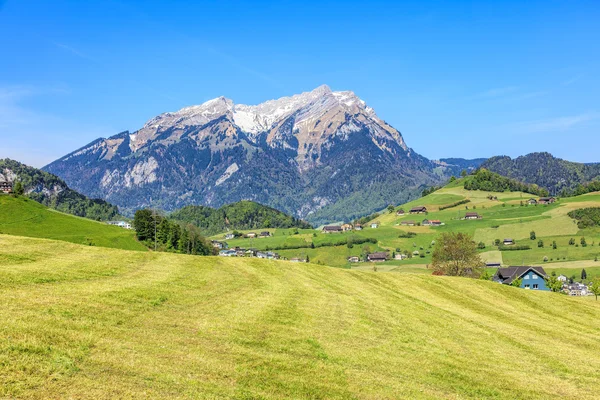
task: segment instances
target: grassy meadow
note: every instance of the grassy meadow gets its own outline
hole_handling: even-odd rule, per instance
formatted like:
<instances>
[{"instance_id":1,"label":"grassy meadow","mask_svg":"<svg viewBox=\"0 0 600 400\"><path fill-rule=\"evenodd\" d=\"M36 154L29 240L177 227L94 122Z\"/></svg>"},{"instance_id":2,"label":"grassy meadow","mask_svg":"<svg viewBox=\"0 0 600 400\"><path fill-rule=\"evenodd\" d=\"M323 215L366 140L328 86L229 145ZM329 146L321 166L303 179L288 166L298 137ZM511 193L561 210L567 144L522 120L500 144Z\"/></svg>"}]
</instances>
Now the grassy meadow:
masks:
<instances>
[{"instance_id":1,"label":"grassy meadow","mask_svg":"<svg viewBox=\"0 0 600 400\"><path fill-rule=\"evenodd\" d=\"M145 246L137 241L135 237L135 232L88 219L62 213L48 208L26 197L15 197L7 195L0 195L0 234L5 234L61 240L73 243L130 250L147 250Z\"/></svg>"},{"instance_id":2,"label":"grassy meadow","mask_svg":"<svg viewBox=\"0 0 600 400\"><path fill-rule=\"evenodd\" d=\"M135 398L260 398L453 399L457 398L538 399L556 398L595 399L600 388L600 358L593 356L600 351L600 302L544 292L526 291L485 281L410 273L402 274L349 270L316 265L242 258L200 257L163 253L129 251L73 244L60 241L0 235L0 398L63 398L92 399Z\"/></svg>"},{"instance_id":3,"label":"grassy meadow","mask_svg":"<svg viewBox=\"0 0 600 400\"><path fill-rule=\"evenodd\" d=\"M370 228L368 223L363 230L336 234L324 234L317 230L300 230L296 235L294 230L270 230L274 237L257 239L235 239L227 241L230 246L251 247L274 250L287 258L309 256L310 261L337 267L365 269L372 269L371 265L347 263L347 257L375 251L410 252L418 251L419 255L402 261L390 260L385 263L389 268L378 269L399 272L409 271L409 268L393 268L399 265L430 265L435 238L442 232L456 231L471 234L476 242L482 242L486 247L479 252L486 262L499 262L505 265L544 265L548 270L561 269L560 263L581 261L594 272L590 277L600 276L594 267L600 265L595 259L600 259L600 227L579 230L576 222L566 214L571 210L588 207L600 207L600 194L592 193L576 197L560 199L556 203L548 205L527 205L527 200L535 196L520 192L499 192L469 191L464 189L462 178L433 193L395 208L394 212L383 211L373 222L379 223L379 228ZM513 239L517 245L528 245L532 249L520 251L499 251L493 242L506 238ZM334 244L351 237L375 238L377 243L356 244L351 248L345 245L318 247L325 243ZM401 225L402 221L411 220L421 223L424 218L441 220L445 225L437 227ZM401 208L407 212L412 207L421 205L428 207L428 214L398 216L395 211ZM479 213L484 218L476 220L463 220L465 213L471 211ZM440 207L466 199L469 203L439 211ZM401 233L412 232L418 234L411 238L400 238ZM587 246L579 245L582 236L586 238ZM536 240L530 240L530 231L536 232ZM544 247L538 247L538 239L543 239ZM218 235L212 238L222 240L224 235ZM568 245L572 237L577 244ZM308 248L291 249L301 245ZM557 245L556 249L551 248L554 241Z\"/></svg>"}]
</instances>

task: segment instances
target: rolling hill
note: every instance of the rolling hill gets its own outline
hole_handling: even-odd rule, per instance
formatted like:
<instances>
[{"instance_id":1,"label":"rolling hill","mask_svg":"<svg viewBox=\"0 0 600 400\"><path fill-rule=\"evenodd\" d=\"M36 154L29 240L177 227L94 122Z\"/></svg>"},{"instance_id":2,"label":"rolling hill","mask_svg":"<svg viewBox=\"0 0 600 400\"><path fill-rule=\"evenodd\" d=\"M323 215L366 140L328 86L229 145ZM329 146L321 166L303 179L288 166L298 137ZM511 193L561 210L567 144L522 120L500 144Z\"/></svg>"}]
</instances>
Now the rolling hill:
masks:
<instances>
[{"instance_id":1,"label":"rolling hill","mask_svg":"<svg viewBox=\"0 0 600 400\"><path fill-rule=\"evenodd\" d=\"M3 322L0 337L0 398L72 398L85 399L134 398L321 398L498 399L597 398L600 342L596 339L600 326L600 304L591 299L522 290L485 281L460 278L353 271L306 264L250 259L200 257L148 252L135 252L77 245L64 242L0 235L0 317Z\"/></svg>"},{"instance_id":2,"label":"rolling hill","mask_svg":"<svg viewBox=\"0 0 600 400\"><path fill-rule=\"evenodd\" d=\"M53 239L65 241L73 243L130 250L146 250L146 247L136 240L134 232L88 219L74 216L54 210L25 197L14 197L10 195L0 195L0 233L23 236Z\"/></svg>"},{"instance_id":3,"label":"rolling hill","mask_svg":"<svg viewBox=\"0 0 600 400\"><path fill-rule=\"evenodd\" d=\"M486 247L479 251L485 261L507 265L543 265L548 272L554 270L568 275L579 274L583 267L588 271L588 277L600 276L600 248L600 229L596 227L579 229L575 220L568 216L569 211L583 208L600 206L600 192L560 199L556 203L547 205L528 205L528 199L538 197L528 193L516 191L495 192L465 189L465 182L470 188L473 175L453 182L429 195L396 207L391 214L386 209L370 221L379 225L374 229L367 223L362 230L327 235L315 230L272 230L273 236L268 238L227 240L229 246L251 247L274 250L286 257L308 257L313 262L332 266L363 269L373 269L372 263L349 264L347 258L351 256L364 256L367 252L381 251L408 253L413 257L405 260L391 260L378 265L379 271L412 272L430 273L425 266L430 263L436 237L442 232L453 231L469 233ZM530 250L516 251L500 251L495 244L496 239L502 240L506 238L513 239L517 245L531 246ZM421 225L424 219L441 221L444 226L402 226L403 221L414 221L416 225ZM408 211L415 206L426 206L428 214L409 215ZM481 215L482 219L464 220L466 212L475 212ZM348 242L360 242L366 238L375 239L376 243L368 243L348 245ZM470 202L441 210L440 209L466 200ZM581 237L586 237L586 247L580 245ZM530 234L533 230L536 234L536 240L530 240ZM406 210L406 215L396 215L399 209ZM414 232L417 236L403 237L407 232ZM213 239L223 240L222 236L217 235ZM538 247L539 240L543 240L543 247ZM571 238L575 243L570 245Z\"/></svg>"}]
</instances>

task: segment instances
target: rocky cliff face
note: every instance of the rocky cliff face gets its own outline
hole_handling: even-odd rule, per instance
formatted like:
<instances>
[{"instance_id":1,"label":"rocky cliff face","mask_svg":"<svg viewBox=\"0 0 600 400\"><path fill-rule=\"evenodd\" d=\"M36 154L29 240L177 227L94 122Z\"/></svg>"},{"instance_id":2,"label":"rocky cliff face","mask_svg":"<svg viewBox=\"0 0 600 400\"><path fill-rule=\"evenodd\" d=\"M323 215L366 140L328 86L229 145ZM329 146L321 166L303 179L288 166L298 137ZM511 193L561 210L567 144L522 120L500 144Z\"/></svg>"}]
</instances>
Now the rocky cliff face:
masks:
<instances>
[{"instance_id":1,"label":"rocky cliff face","mask_svg":"<svg viewBox=\"0 0 600 400\"><path fill-rule=\"evenodd\" d=\"M429 161L408 148L399 132L377 116L375 112L352 92L333 92L326 85L309 92L270 101L254 106L238 105L223 96L200 105L162 114L150 120L135 133L123 132L107 139L100 139L48 165L45 169L63 178L69 185L90 196L104 198L128 211L153 204L169 211L188 204L218 206L243 199L257 201L317 223L351 218L408 199L425 186L439 182L446 167Z\"/></svg>"}]
</instances>

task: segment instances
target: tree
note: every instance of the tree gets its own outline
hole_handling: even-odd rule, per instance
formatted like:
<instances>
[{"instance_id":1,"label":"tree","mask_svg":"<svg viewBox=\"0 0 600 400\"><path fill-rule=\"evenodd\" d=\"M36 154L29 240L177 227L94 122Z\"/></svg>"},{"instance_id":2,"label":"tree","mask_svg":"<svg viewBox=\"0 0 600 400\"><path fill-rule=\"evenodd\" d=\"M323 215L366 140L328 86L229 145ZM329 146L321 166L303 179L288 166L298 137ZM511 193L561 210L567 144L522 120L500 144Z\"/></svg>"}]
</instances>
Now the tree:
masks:
<instances>
[{"instance_id":1,"label":"tree","mask_svg":"<svg viewBox=\"0 0 600 400\"><path fill-rule=\"evenodd\" d=\"M511 286L517 287L521 287L522 282L522 278L516 278L518 279L514 279L511 283Z\"/></svg>"},{"instance_id":2,"label":"tree","mask_svg":"<svg viewBox=\"0 0 600 400\"><path fill-rule=\"evenodd\" d=\"M432 261L431 268L435 271L433 273L454 276L464 276L478 278L483 272L484 263L478 254L476 245L471 236L467 234L459 232L442 233L436 241L436 246L432 256Z\"/></svg>"},{"instance_id":3,"label":"tree","mask_svg":"<svg viewBox=\"0 0 600 400\"><path fill-rule=\"evenodd\" d=\"M580 243L582 247L586 247L587 245L587 243L585 237L581 237L580 242Z\"/></svg>"},{"instance_id":4,"label":"tree","mask_svg":"<svg viewBox=\"0 0 600 400\"><path fill-rule=\"evenodd\" d=\"M538 242L537 246L540 248L543 248L544 247L544 243L542 239L541 238Z\"/></svg>"},{"instance_id":5,"label":"tree","mask_svg":"<svg viewBox=\"0 0 600 400\"><path fill-rule=\"evenodd\" d=\"M582 269L581 274L581 279L582 281L587 279L587 274L585 270L586 269Z\"/></svg>"},{"instance_id":6,"label":"tree","mask_svg":"<svg viewBox=\"0 0 600 400\"><path fill-rule=\"evenodd\" d=\"M530 240L534 240L536 239L536 235L535 231L531 231L530 234Z\"/></svg>"},{"instance_id":7,"label":"tree","mask_svg":"<svg viewBox=\"0 0 600 400\"><path fill-rule=\"evenodd\" d=\"M391 204L389 205L388 205L387 209L389 213L392 213L394 211L395 207Z\"/></svg>"},{"instance_id":8,"label":"tree","mask_svg":"<svg viewBox=\"0 0 600 400\"><path fill-rule=\"evenodd\" d=\"M574 245L575 243L575 239L573 238L572 237L569 241L569 245Z\"/></svg>"},{"instance_id":9,"label":"tree","mask_svg":"<svg viewBox=\"0 0 600 400\"><path fill-rule=\"evenodd\" d=\"M594 279L594 280L589 286L589 288L590 292L594 294L596 298L596 302L598 299L599 294L600 296L600 277L598 277Z\"/></svg>"},{"instance_id":10,"label":"tree","mask_svg":"<svg viewBox=\"0 0 600 400\"><path fill-rule=\"evenodd\" d=\"M552 246L553 249L557 249L557 245L556 241L553 241Z\"/></svg>"},{"instance_id":11,"label":"tree","mask_svg":"<svg viewBox=\"0 0 600 400\"><path fill-rule=\"evenodd\" d=\"M17 181L14 186L13 189L13 193L18 196L20 196L24 194L24 188L21 182L19 181Z\"/></svg>"},{"instance_id":12,"label":"tree","mask_svg":"<svg viewBox=\"0 0 600 400\"><path fill-rule=\"evenodd\" d=\"M477 247L479 248L477 249L485 249L485 247L486 247L484 242L479 242Z\"/></svg>"},{"instance_id":13,"label":"tree","mask_svg":"<svg viewBox=\"0 0 600 400\"><path fill-rule=\"evenodd\" d=\"M308 255L306 257L306 262L309 263L310 261L310 259Z\"/></svg>"},{"instance_id":14,"label":"tree","mask_svg":"<svg viewBox=\"0 0 600 400\"><path fill-rule=\"evenodd\" d=\"M555 272L553 270L553 273L547 280L546 284L549 289L553 292L560 292L562 289L562 282L558 280Z\"/></svg>"},{"instance_id":15,"label":"tree","mask_svg":"<svg viewBox=\"0 0 600 400\"><path fill-rule=\"evenodd\" d=\"M449 182L453 182L456 181L456 177L455 176L451 176L450 180L449 181Z\"/></svg>"},{"instance_id":16,"label":"tree","mask_svg":"<svg viewBox=\"0 0 600 400\"><path fill-rule=\"evenodd\" d=\"M467 173L467 172L464 168L461 172L461 177L466 177Z\"/></svg>"},{"instance_id":17,"label":"tree","mask_svg":"<svg viewBox=\"0 0 600 400\"><path fill-rule=\"evenodd\" d=\"M494 244L495 246L499 246L501 242L500 239L495 239Z\"/></svg>"}]
</instances>

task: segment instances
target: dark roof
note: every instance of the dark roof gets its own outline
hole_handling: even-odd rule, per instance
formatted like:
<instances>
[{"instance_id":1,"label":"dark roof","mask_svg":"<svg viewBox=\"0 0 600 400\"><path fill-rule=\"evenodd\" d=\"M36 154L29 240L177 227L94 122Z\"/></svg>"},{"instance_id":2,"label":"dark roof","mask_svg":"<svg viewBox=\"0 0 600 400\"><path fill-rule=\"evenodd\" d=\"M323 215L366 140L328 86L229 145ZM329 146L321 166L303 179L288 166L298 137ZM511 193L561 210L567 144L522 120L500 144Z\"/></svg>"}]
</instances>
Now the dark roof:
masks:
<instances>
[{"instance_id":1,"label":"dark roof","mask_svg":"<svg viewBox=\"0 0 600 400\"><path fill-rule=\"evenodd\" d=\"M417 211L422 211L426 210L426 207L422 206L419 206L411 208L410 212Z\"/></svg>"},{"instance_id":2,"label":"dark roof","mask_svg":"<svg viewBox=\"0 0 600 400\"><path fill-rule=\"evenodd\" d=\"M553 197L542 197L538 200L543 201L553 200L555 198Z\"/></svg>"},{"instance_id":3,"label":"dark roof","mask_svg":"<svg viewBox=\"0 0 600 400\"><path fill-rule=\"evenodd\" d=\"M386 259L388 255L388 253L386 252L377 252L369 254L368 253L368 258L371 259Z\"/></svg>"},{"instance_id":4,"label":"dark roof","mask_svg":"<svg viewBox=\"0 0 600 400\"><path fill-rule=\"evenodd\" d=\"M402 221L401 224L415 224L415 221L411 220L405 220L407 221Z\"/></svg>"},{"instance_id":5,"label":"dark roof","mask_svg":"<svg viewBox=\"0 0 600 400\"><path fill-rule=\"evenodd\" d=\"M341 226L325 226L324 225L323 230L340 231L342 230Z\"/></svg>"},{"instance_id":6,"label":"dark roof","mask_svg":"<svg viewBox=\"0 0 600 400\"><path fill-rule=\"evenodd\" d=\"M547 275L542 267L534 266L510 266L512 267L500 268L498 269L494 277L494 280L499 281L504 284L511 284L514 280L519 278L527 273L528 271L533 270L539 275L545 278Z\"/></svg>"},{"instance_id":7,"label":"dark roof","mask_svg":"<svg viewBox=\"0 0 600 400\"><path fill-rule=\"evenodd\" d=\"M478 216L480 215L476 212L467 212L465 215L466 217L471 216Z\"/></svg>"}]
</instances>

